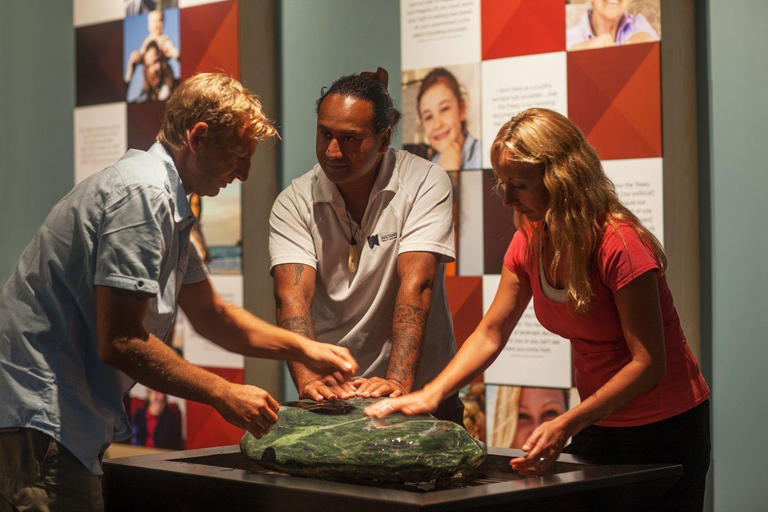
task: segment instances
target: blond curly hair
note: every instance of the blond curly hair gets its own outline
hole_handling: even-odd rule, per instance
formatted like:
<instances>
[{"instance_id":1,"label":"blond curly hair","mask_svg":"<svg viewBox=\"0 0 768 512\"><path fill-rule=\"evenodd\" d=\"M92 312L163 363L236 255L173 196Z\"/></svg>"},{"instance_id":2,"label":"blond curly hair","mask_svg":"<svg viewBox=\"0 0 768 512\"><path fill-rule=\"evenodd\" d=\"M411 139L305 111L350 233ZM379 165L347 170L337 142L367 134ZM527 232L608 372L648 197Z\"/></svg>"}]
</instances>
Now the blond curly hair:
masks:
<instances>
[{"instance_id":1,"label":"blond curly hair","mask_svg":"<svg viewBox=\"0 0 768 512\"><path fill-rule=\"evenodd\" d=\"M234 138L240 141L254 140L258 141L277 136L277 131L270 120L264 115L262 106L257 96L249 91L239 82L233 78L221 73L200 73L188 79L177 88L167 102L161 129L156 139L175 149L182 149L186 146L188 133L197 122L204 122L208 124L210 137L216 144Z\"/></svg>"},{"instance_id":2,"label":"blond curly hair","mask_svg":"<svg viewBox=\"0 0 768 512\"><path fill-rule=\"evenodd\" d=\"M631 226L654 253L663 275L667 267L667 260L661 244L619 200L614 185L606 175L596 152L576 125L564 116L548 109L530 108L513 117L501 127L491 147L491 160L494 172L512 160L542 167L544 184L550 195L544 222L531 222L523 215L515 213L515 223L529 242L531 235L543 236L544 226L553 245L554 255L550 270L554 274L560 263L564 253L567 254L566 268L568 301L577 313L587 314L593 293L591 280L593 263L605 230L610 226L624 241L616 222L621 221ZM537 251L528 243L529 255L536 257Z\"/></svg>"}]
</instances>

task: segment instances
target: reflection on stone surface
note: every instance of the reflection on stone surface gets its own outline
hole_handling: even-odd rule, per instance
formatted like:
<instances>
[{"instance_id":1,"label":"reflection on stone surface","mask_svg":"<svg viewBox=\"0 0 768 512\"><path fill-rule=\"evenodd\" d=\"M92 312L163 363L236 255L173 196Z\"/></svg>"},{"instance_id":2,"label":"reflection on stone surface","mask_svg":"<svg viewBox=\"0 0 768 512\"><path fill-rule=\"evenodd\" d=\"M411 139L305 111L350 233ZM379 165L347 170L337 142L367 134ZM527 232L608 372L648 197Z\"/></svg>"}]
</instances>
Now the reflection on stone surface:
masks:
<instances>
[{"instance_id":1,"label":"reflection on stone surface","mask_svg":"<svg viewBox=\"0 0 768 512\"><path fill-rule=\"evenodd\" d=\"M486 458L486 448L484 444L472 438L464 429L453 423L436 419L429 415L407 417L397 413L381 420L372 419L363 414L363 408L379 399L353 399L344 401L316 403L311 401L292 402L281 405L278 422L267 435L257 440L248 432L240 442L241 451L254 463L265 468L293 475L345 480L376 479L385 481L420 482L451 476L458 472L479 466Z\"/></svg>"}]
</instances>

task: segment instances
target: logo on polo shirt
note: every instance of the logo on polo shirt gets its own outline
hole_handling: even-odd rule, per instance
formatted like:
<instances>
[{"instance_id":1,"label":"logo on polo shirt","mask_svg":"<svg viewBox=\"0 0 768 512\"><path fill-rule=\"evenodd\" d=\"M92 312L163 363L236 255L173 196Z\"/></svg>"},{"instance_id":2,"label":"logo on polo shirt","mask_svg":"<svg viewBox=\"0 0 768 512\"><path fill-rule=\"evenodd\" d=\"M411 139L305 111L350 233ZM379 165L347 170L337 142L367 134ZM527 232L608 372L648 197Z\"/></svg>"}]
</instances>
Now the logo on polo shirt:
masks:
<instances>
[{"instance_id":1,"label":"logo on polo shirt","mask_svg":"<svg viewBox=\"0 0 768 512\"><path fill-rule=\"evenodd\" d=\"M378 234L367 237L368 244L370 249L372 249L376 246L380 246L380 243L382 243L394 240L397 238L397 232L391 233L379 236Z\"/></svg>"}]
</instances>

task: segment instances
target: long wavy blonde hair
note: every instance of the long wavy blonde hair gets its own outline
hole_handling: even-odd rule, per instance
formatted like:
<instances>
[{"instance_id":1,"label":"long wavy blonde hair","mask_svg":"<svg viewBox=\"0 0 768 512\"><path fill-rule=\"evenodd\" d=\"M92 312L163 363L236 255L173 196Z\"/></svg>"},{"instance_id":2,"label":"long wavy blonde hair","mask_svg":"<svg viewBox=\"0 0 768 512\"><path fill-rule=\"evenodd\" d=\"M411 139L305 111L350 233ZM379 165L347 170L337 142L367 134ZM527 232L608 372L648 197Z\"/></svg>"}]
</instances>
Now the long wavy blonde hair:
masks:
<instances>
[{"instance_id":1,"label":"long wavy blonde hair","mask_svg":"<svg viewBox=\"0 0 768 512\"><path fill-rule=\"evenodd\" d=\"M498 386L497 391L494 416L491 420L492 427L488 444L491 446L507 448L511 447L516 434L519 412L519 403L523 388L518 386Z\"/></svg>"},{"instance_id":2,"label":"long wavy blonde hair","mask_svg":"<svg viewBox=\"0 0 768 512\"><path fill-rule=\"evenodd\" d=\"M614 185L605 174L597 154L577 126L561 114L547 109L531 108L513 117L501 127L491 147L491 159L494 172L513 161L542 166L544 184L550 195L544 222L531 222L523 215L515 213L515 225L522 231L528 242L528 252L536 258L537 251L530 242L531 235L543 237L545 225L554 250L550 271L554 274L565 254L568 256L564 262L567 278L567 298L574 310L580 314L588 314L593 293L591 278L592 266L605 230L610 226L624 241L616 222L623 222L631 226L654 253L663 275L667 267L667 260L661 244L619 200Z\"/></svg>"}]
</instances>

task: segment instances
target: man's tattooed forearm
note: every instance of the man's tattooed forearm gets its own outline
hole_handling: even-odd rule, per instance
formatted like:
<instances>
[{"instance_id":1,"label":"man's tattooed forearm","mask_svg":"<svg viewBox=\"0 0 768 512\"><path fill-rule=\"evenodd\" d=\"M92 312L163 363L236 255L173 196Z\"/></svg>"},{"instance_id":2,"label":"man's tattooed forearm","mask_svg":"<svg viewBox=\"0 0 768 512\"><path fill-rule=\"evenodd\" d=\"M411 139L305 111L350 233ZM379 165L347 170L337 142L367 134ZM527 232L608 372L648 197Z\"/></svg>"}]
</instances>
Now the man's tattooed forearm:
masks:
<instances>
[{"instance_id":1,"label":"man's tattooed forearm","mask_svg":"<svg viewBox=\"0 0 768 512\"><path fill-rule=\"evenodd\" d=\"M409 324L414 324L423 327L426 322L427 311L417 306L406 304L396 304L395 308L393 325L396 325L400 323Z\"/></svg>"},{"instance_id":2,"label":"man's tattooed forearm","mask_svg":"<svg viewBox=\"0 0 768 512\"><path fill-rule=\"evenodd\" d=\"M314 326L311 317L307 316L303 317L299 316L290 317L279 320L279 326L285 329L302 335L311 339L315 338Z\"/></svg>"},{"instance_id":3,"label":"man's tattooed forearm","mask_svg":"<svg viewBox=\"0 0 768 512\"><path fill-rule=\"evenodd\" d=\"M407 304L396 304L394 313L392 337L392 350L387 372L387 377L402 383L406 388L410 388L420 361L425 330L427 311L419 307Z\"/></svg>"}]
</instances>

